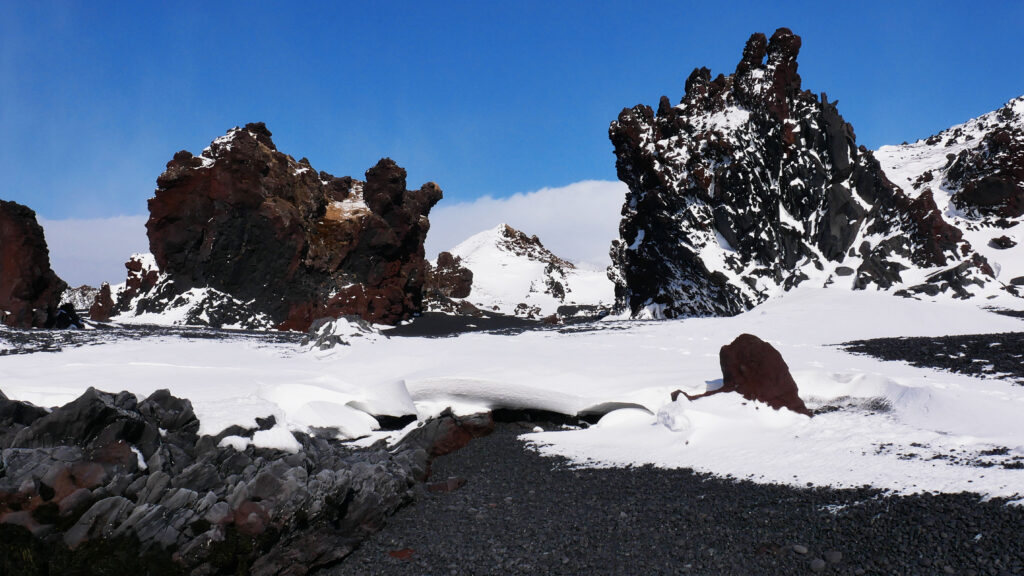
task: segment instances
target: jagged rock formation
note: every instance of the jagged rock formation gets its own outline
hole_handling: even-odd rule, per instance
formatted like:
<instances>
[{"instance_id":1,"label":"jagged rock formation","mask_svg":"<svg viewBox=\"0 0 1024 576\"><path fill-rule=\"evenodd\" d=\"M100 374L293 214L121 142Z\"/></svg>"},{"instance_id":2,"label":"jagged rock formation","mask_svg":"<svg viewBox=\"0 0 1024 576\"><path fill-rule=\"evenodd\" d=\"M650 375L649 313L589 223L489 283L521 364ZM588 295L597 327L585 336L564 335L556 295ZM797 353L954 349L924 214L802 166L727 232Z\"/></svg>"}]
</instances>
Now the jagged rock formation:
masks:
<instances>
[{"instance_id":1,"label":"jagged rock formation","mask_svg":"<svg viewBox=\"0 0 1024 576\"><path fill-rule=\"evenodd\" d=\"M84 395L52 412L0 395L0 447L4 461L0 473L0 573L31 576L61 573L118 574L130 566L135 574L204 574L301 575L344 558L368 534L380 529L387 517L412 498L412 486L429 478L430 460L494 429L489 413L460 418L447 413L425 423L391 448L356 449L336 441L282 430L272 417L257 419L259 430L232 427L216 436L198 436L199 425L190 402L161 390L140 401L131 393L110 394L90 388ZM293 450L233 446L239 440L275 431L292 438Z\"/></svg>"},{"instance_id":2,"label":"jagged rock formation","mask_svg":"<svg viewBox=\"0 0 1024 576\"><path fill-rule=\"evenodd\" d=\"M76 288L68 287L62 294L60 301L62 305L67 304L71 305L75 310L87 310L94 302L99 290L89 285L82 285Z\"/></svg>"},{"instance_id":3,"label":"jagged rock formation","mask_svg":"<svg viewBox=\"0 0 1024 576\"><path fill-rule=\"evenodd\" d=\"M111 318L115 304L109 283L103 282L99 291L94 295L94 300L89 309L89 317L93 320L105 322Z\"/></svg>"},{"instance_id":4,"label":"jagged rock formation","mask_svg":"<svg viewBox=\"0 0 1024 576\"><path fill-rule=\"evenodd\" d=\"M439 257L435 268L443 272L433 273L448 283L457 277L459 294L469 289L465 296L457 296L454 291L448 298L460 304L469 303L477 309L533 319L539 319L553 315L562 307L577 309L583 307L598 309L610 303L612 295L610 285L604 273L579 267L555 255L546 248L536 236L529 236L504 223L495 228L476 234L452 249L449 255ZM438 306L433 309L451 310L451 306ZM460 267L469 273L459 272Z\"/></svg>"},{"instance_id":5,"label":"jagged rock formation","mask_svg":"<svg viewBox=\"0 0 1024 576\"><path fill-rule=\"evenodd\" d=\"M989 260L997 278L1009 293L1020 295L1020 290L1012 284L1015 277L1024 280L1024 249L1018 247L1024 239L1024 228L1020 225L1024 218L1024 96L1008 102L999 109L910 144L881 147L875 154L887 174L909 197L932 195L942 215L963 232L972 245Z\"/></svg>"},{"instance_id":6,"label":"jagged rock formation","mask_svg":"<svg viewBox=\"0 0 1024 576\"><path fill-rule=\"evenodd\" d=\"M406 171L386 157L366 173L366 182L315 171L306 159L297 160L277 150L265 125L256 123L233 129L215 141L197 157L186 151L177 152L157 181L156 196L149 201L150 217L147 223L150 247L162 280L141 298L118 299L117 309L130 308L133 313L160 312L185 295L189 309L198 311L189 322L204 323L210 307L217 308L221 323L245 323L245 316L257 315L279 329L306 330L316 318L354 314L372 322L394 324L419 311L426 266L422 245L429 226L427 214L443 193L433 182L415 191L405 190Z\"/></svg>"},{"instance_id":7,"label":"jagged rock formation","mask_svg":"<svg viewBox=\"0 0 1024 576\"><path fill-rule=\"evenodd\" d=\"M13 202L0 200L0 322L7 326L19 328L34 328L53 327L62 295L67 286L53 271L50 266L49 253L42 228L38 223L35 212L26 206Z\"/></svg>"},{"instance_id":8,"label":"jagged rock formation","mask_svg":"<svg viewBox=\"0 0 1024 576\"><path fill-rule=\"evenodd\" d=\"M608 131L616 152L618 176L630 189L621 213L620 240L613 243L610 275L616 286L616 306L637 316L732 315L747 310L777 292L811 280L863 289L903 287L913 292L947 291L960 296L969 296L968 286L983 284L992 272L983 258L976 254L958 229L944 221L929 193L911 199L889 181L870 152L856 145L853 128L838 114L836 104L802 89L796 61L802 40L784 27L768 40L762 33L750 36L734 74L713 78L708 68L696 68L686 81L684 98L675 107L663 96L656 112L644 104L623 111Z\"/></svg>"}]
</instances>

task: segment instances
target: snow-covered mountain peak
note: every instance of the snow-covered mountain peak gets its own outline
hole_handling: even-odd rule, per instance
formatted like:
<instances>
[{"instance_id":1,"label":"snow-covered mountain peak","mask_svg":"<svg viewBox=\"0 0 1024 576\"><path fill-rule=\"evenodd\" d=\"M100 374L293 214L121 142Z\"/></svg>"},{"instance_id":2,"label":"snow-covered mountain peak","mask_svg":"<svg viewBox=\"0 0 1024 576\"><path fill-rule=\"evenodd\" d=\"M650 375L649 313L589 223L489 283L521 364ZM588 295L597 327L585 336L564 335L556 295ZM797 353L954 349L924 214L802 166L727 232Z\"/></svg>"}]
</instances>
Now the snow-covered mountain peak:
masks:
<instances>
[{"instance_id":1,"label":"snow-covered mountain peak","mask_svg":"<svg viewBox=\"0 0 1024 576\"><path fill-rule=\"evenodd\" d=\"M584 305L597 306L610 304L613 297L611 284L604 271L583 269L556 255L546 248L537 236L531 236L503 223L476 234L457 245L449 252L460 261L460 265L471 270L473 279L471 293L466 300L482 309L535 318L545 317L555 313L563 305Z\"/></svg>"},{"instance_id":2,"label":"snow-covered mountain peak","mask_svg":"<svg viewBox=\"0 0 1024 576\"><path fill-rule=\"evenodd\" d=\"M467 239L451 250L452 255L467 259L471 254L481 251L488 252L494 249L508 254L512 256L525 258L529 260L569 269L575 268L574 264L557 256L545 247L536 235L529 236L503 222L497 226L474 235Z\"/></svg>"}]
</instances>

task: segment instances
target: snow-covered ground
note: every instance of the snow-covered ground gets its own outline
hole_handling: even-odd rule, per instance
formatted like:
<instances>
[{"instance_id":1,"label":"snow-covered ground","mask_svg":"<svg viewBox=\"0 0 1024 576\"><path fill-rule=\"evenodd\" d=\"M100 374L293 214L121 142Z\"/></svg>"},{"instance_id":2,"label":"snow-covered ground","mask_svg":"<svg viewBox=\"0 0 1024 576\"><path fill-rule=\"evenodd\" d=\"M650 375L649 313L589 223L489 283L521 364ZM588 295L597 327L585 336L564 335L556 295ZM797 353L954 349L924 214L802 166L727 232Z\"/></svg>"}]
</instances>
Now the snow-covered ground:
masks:
<instances>
[{"instance_id":1,"label":"snow-covered ground","mask_svg":"<svg viewBox=\"0 0 1024 576\"><path fill-rule=\"evenodd\" d=\"M463 413L498 407L545 409L572 414L609 402L637 405L609 413L598 425L587 429L527 434L544 454L561 454L585 465L610 466L651 463L795 485L876 486L901 492L960 491L1024 498L1024 470L966 465L964 460L1024 458L1024 387L1007 380L975 378L849 354L831 345L855 339L1021 331L1023 321L979 309L979 302L921 302L876 292L805 288L786 293L738 317L649 322L604 321L589 330L536 330L513 336L475 333L449 338L352 338L350 344L325 351L246 340L152 338L0 358L0 389L10 397L50 407L72 400L90 386L112 391L129 390L142 397L162 387L192 400L204 433L215 433L234 423L255 427L255 418L274 414L279 428L256 437L256 443L287 447L281 432L335 427L341 437L396 438L398 433L371 432L378 426L370 414L430 416L449 406ZM669 402L672 390L703 391L721 378L718 349L746 331L774 344L788 363L809 407L836 405L843 408L808 418L747 402L735 394L722 394L694 401ZM1010 451L990 458L980 453L999 447Z\"/></svg>"}]
</instances>

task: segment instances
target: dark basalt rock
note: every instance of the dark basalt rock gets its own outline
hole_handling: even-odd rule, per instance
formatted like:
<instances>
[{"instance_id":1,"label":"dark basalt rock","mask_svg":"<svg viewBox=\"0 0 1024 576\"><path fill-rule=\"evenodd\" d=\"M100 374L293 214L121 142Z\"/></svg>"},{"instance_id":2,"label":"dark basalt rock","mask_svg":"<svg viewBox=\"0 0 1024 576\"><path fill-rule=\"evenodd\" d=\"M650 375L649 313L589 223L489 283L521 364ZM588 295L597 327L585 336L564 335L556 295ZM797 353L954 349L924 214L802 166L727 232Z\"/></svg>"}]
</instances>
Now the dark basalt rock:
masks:
<instances>
[{"instance_id":1,"label":"dark basalt rock","mask_svg":"<svg viewBox=\"0 0 1024 576\"><path fill-rule=\"evenodd\" d=\"M149 204L148 236L159 275L151 278L148 271L128 269L139 276L140 299L122 293L116 304L117 312L157 312L174 306L175 299L196 287L215 291L209 302L191 304L197 311L193 323L237 324L247 315L266 317L276 328L305 331L316 318L356 314L370 322L394 324L420 311L426 268L422 243L429 227L427 213L443 194L433 182L416 191L405 190L406 171L386 157L366 173L366 183L313 170L306 159L297 160L277 150L265 125L256 123L233 129L215 141L197 157L186 151L177 152L157 181L158 187ZM209 320L211 307L219 310L216 321Z\"/></svg>"},{"instance_id":2,"label":"dark basalt rock","mask_svg":"<svg viewBox=\"0 0 1024 576\"><path fill-rule=\"evenodd\" d=\"M436 267L428 265L423 292L424 305L429 309L469 315L479 314L479 310L469 302L455 300L468 297L472 290L473 272L462 265L461 258L454 256L448 252L441 252L438 256Z\"/></svg>"},{"instance_id":3,"label":"dark basalt rock","mask_svg":"<svg viewBox=\"0 0 1024 576\"><path fill-rule=\"evenodd\" d=\"M1005 235L994 238L988 243L993 247L999 249L1008 249L1014 247L1018 243L1011 238Z\"/></svg>"},{"instance_id":4,"label":"dark basalt rock","mask_svg":"<svg viewBox=\"0 0 1024 576\"><path fill-rule=\"evenodd\" d=\"M983 260L976 260L959 230L944 221L929 193L912 200L888 180L870 151L856 145L854 130L840 115L835 103L804 90L796 67L801 39L783 27L768 40L762 33L752 35L734 74L713 78L707 68L698 68L687 78L685 95L676 107L663 98L657 112L643 105L623 110L608 132L615 149L618 177L629 186L620 224L620 239L612 244L610 278L616 283L617 308L642 316L733 315L753 307L778 288L789 290L839 262L856 271L849 286L888 288L901 281L902 260L920 267L956 267L963 262L973 263L959 272L962 286L992 273Z\"/></svg>"},{"instance_id":5,"label":"dark basalt rock","mask_svg":"<svg viewBox=\"0 0 1024 576\"><path fill-rule=\"evenodd\" d=\"M957 208L978 216L1017 218L1024 216L1024 129L1019 125L1007 124L985 134L980 145L960 152L949 169L947 176L952 186L959 189L952 196L953 203ZM1009 107L1004 109L1011 113L1005 121L1013 120L1013 109Z\"/></svg>"},{"instance_id":6,"label":"dark basalt rock","mask_svg":"<svg viewBox=\"0 0 1024 576\"><path fill-rule=\"evenodd\" d=\"M53 327L62 295L67 286L50 268L49 254L42 227L38 224L35 212L23 205L13 202L0 200L0 322L10 327L23 328Z\"/></svg>"},{"instance_id":7,"label":"dark basalt rock","mask_svg":"<svg viewBox=\"0 0 1024 576\"><path fill-rule=\"evenodd\" d=\"M748 400L763 402L775 409L785 408L803 415L813 416L799 396L798 388L790 373L788 366L780 354L774 347L753 335L742 334L731 343L722 347L720 351L720 362L723 375L723 383L720 388L698 395L691 395L678 390L671 395L674 402L680 393L692 400L723 392L738 392Z\"/></svg>"},{"instance_id":8,"label":"dark basalt rock","mask_svg":"<svg viewBox=\"0 0 1024 576\"><path fill-rule=\"evenodd\" d=\"M140 402L130 393L111 394L91 389L78 399L51 412L0 396L0 456L0 573L30 576L59 573L121 574L129 566L133 572L153 574L209 574L300 575L345 558L365 535L377 530L398 507L410 501L414 484L427 478L431 456L447 452L494 428L488 414L458 418L447 413L411 432L398 447L356 450L336 441L296 434L300 447L296 453L248 447L241 451L218 445L219 437L198 436L199 425L189 401L159 390ZM226 430L250 438L255 429ZM260 428L274 427L275 420L260 418Z\"/></svg>"}]
</instances>

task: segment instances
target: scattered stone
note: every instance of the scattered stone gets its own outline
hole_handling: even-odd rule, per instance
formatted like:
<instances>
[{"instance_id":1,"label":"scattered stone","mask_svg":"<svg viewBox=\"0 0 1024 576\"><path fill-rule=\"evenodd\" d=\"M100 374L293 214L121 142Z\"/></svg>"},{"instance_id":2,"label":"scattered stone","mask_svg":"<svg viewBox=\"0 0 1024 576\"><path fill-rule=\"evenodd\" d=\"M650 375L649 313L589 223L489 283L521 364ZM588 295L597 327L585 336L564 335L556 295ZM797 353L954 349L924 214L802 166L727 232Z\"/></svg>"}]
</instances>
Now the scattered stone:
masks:
<instances>
[{"instance_id":1,"label":"scattered stone","mask_svg":"<svg viewBox=\"0 0 1024 576\"><path fill-rule=\"evenodd\" d=\"M810 561L810 568L813 572L817 573L821 572L825 569L826 565L826 561L820 558L816 558Z\"/></svg>"},{"instance_id":2,"label":"scattered stone","mask_svg":"<svg viewBox=\"0 0 1024 576\"><path fill-rule=\"evenodd\" d=\"M1017 245L1017 242L1005 235L993 238L992 238L989 243L993 248L1000 249L1008 249L1013 247Z\"/></svg>"},{"instance_id":3,"label":"scattered stone","mask_svg":"<svg viewBox=\"0 0 1024 576\"><path fill-rule=\"evenodd\" d=\"M792 548L795 553L803 555L808 554L809 550L806 546L799 544L795 544Z\"/></svg>"},{"instance_id":4,"label":"scattered stone","mask_svg":"<svg viewBox=\"0 0 1024 576\"><path fill-rule=\"evenodd\" d=\"M842 553L838 551L834 550L829 550L824 553L824 559L829 563L834 564L839 563L842 559Z\"/></svg>"}]
</instances>

